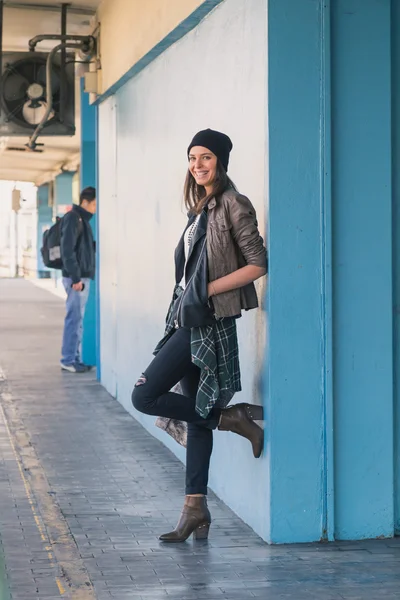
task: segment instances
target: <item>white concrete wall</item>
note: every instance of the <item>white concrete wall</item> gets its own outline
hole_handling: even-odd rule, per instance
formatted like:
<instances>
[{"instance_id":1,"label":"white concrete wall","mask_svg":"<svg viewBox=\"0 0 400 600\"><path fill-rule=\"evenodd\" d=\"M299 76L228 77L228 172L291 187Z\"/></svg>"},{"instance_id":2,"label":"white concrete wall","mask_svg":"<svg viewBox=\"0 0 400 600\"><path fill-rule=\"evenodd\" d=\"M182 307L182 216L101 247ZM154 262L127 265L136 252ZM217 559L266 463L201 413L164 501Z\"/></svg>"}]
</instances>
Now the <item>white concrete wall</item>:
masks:
<instances>
[{"instance_id":1,"label":"white concrete wall","mask_svg":"<svg viewBox=\"0 0 400 600\"><path fill-rule=\"evenodd\" d=\"M182 203L182 188L187 167L186 150L192 136L198 130L209 127L227 132L234 143L229 172L240 191L248 195L256 207L261 231L265 232L266 208L266 0L226 0L193 31L172 47L120 90L113 101L116 105L116 170L110 160L112 136L101 132L109 128L111 101L100 106L100 181L101 328L110 332L111 306L116 302L116 352L102 351L103 383L115 392L111 372L115 369L118 400L155 435L164 441L180 458L185 459L182 449L154 426L154 419L137 414L131 406L130 395L135 382L152 357L154 347L163 334L164 321L174 282L173 252L186 221ZM210 483L213 490L264 538L269 510L267 506L267 459L253 459L250 443L233 434L216 432ZM243 392L235 397L235 401L261 401L259 386L264 357L266 323L263 309L243 315L239 323L240 346ZM115 244L116 301L112 298L110 257L104 254L111 247L110 235ZM260 298L264 298L266 279L258 285ZM113 201L110 186L114 188L117 198Z\"/></svg>"},{"instance_id":2,"label":"white concrete wall","mask_svg":"<svg viewBox=\"0 0 400 600\"><path fill-rule=\"evenodd\" d=\"M117 295L123 291L117 289L117 278L119 272L117 258L117 243L116 232L118 224L117 170L117 142L116 119L117 115L115 98L111 97L100 106L99 133L99 205L101 209L98 216L99 226L100 276L99 280L100 290L100 306L101 314L100 343L101 377L104 387L115 397L117 393L117 378L116 367L118 363L117 356Z\"/></svg>"}]
</instances>

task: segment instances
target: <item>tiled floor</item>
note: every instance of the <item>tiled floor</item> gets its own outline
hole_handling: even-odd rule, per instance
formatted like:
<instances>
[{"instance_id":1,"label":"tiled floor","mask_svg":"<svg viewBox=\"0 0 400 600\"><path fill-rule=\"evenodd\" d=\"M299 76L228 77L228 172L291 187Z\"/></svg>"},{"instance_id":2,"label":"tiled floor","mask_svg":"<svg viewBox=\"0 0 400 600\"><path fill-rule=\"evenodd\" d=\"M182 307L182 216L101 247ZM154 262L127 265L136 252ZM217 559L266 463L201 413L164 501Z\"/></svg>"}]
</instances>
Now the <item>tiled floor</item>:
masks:
<instances>
[{"instance_id":1,"label":"tiled floor","mask_svg":"<svg viewBox=\"0 0 400 600\"><path fill-rule=\"evenodd\" d=\"M0 534L4 551L6 582L13 600L73 598L77 600L99 599L186 600L247 600L251 598L305 600L357 599L371 600L400 598L400 540L269 547L215 497L210 497L210 508L214 519L209 541L170 545L161 545L157 536L175 525L182 504L183 469L178 460L154 439L101 388L93 374L78 376L59 372L58 357L64 305L59 298L24 281L0 280Z\"/></svg>"}]
</instances>

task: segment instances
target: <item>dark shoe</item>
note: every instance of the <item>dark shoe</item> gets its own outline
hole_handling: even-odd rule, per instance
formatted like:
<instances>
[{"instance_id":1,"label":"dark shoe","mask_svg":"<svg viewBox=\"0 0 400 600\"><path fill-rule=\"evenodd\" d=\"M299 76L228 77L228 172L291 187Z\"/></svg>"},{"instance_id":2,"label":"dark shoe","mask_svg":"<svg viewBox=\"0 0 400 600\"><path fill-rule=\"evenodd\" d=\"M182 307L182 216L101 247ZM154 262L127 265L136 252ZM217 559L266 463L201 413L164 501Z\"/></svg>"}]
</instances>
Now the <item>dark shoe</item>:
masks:
<instances>
[{"instance_id":1,"label":"dark shoe","mask_svg":"<svg viewBox=\"0 0 400 600\"><path fill-rule=\"evenodd\" d=\"M78 362L74 363L85 369L85 371L89 372L90 371L93 369L93 365L88 365L82 362Z\"/></svg>"},{"instance_id":2,"label":"dark shoe","mask_svg":"<svg viewBox=\"0 0 400 600\"><path fill-rule=\"evenodd\" d=\"M211 522L211 516L207 504L207 500L205 496L186 496L185 503L179 521L174 531L161 535L159 539L164 542L176 543L186 541L192 533L195 540L207 539Z\"/></svg>"},{"instance_id":3,"label":"dark shoe","mask_svg":"<svg viewBox=\"0 0 400 600\"><path fill-rule=\"evenodd\" d=\"M69 364L63 363L61 360L60 365L62 370L67 371L71 373L82 373L86 372L86 368L85 368L78 363L73 363Z\"/></svg>"},{"instance_id":4,"label":"dark shoe","mask_svg":"<svg viewBox=\"0 0 400 600\"><path fill-rule=\"evenodd\" d=\"M259 458L262 452L264 443L264 431L248 416L248 412L244 403L238 404L226 409L222 409L220 422L218 429L222 431L230 431L242 436L250 441L252 445L254 457Z\"/></svg>"}]
</instances>

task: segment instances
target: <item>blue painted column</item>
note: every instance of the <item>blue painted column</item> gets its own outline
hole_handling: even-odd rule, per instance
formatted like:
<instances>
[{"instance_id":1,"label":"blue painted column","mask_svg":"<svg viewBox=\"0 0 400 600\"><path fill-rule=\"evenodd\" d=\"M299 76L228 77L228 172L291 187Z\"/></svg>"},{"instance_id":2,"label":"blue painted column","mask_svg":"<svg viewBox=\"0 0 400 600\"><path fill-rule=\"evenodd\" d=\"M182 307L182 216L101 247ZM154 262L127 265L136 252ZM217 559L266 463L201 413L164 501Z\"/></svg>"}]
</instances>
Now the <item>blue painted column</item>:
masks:
<instances>
[{"instance_id":1,"label":"blue painted column","mask_svg":"<svg viewBox=\"0 0 400 600\"><path fill-rule=\"evenodd\" d=\"M58 216L63 217L66 211L72 207L73 189L73 172L66 172L56 176L54 183L54 195L53 218ZM62 274L61 270L52 270L52 276L58 289L63 289L62 280Z\"/></svg>"},{"instance_id":2,"label":"blue painted column","mask_svg":"<svg viewBox=\"0 0 400 600\"><path fill-rule=\"evenodd\" d=\"M270 485L268 495L269 531L268 538L271 543L285 543L314 541L326 536L326 477L324 388L325 384L325 340L323 291L324 287L323 249L325 240L321 194L324 185L323 174L322 134L323 50L322 43L323 13L321 0L269 0L268 10L269 66L269 241L270 263L268 309L267 404L267 452Z\"/></svg>"},{"instance_id":3,"label":"blue painted column","mask_svg":"<svg viewBox=\"0 0 400 600\"><path fill-rule=\"evenodd\" d=\"M51 270L46 267L43 262L40 250L42 246L43 234L45 230L50 228L52 224L52 208L49 204L49 190L48 183L39 187L37 191L38 207L37 234L37 272L39 278L50 278L51 274Z\"/></svg>"},{"instance_id":4,"label":"blue painted column","mask_svg":"<svg viewBox=\"0 0 400 600\"><path fill-rule=\"evenodd\" d=\"M57 176L54 182L54 198L53 217L58 216L62 217L68 209L69 210L72 206L72 192L73 172L65 172Z\"/></svg>"},{"instance_id":5,"label":"blue painted column","mask_svg":"<svg viewBox=\"0 0 400 600\"><path fill-rule=\"evenodd\" d=\"M96 128L97 124L96 117L96 107L89 104L89 95L83 92L83 81L82 79L81 92L81 156L80 179L81 190L89 186L96 187ZM96 282L92 282L84 319L84 328L82 346L82 359L86 364L97 365L96 337L97 327L97 316L96 303L97 299ZM96 216L91 219L91 224L95 240L96 238L97 227Z\"/></svg>"},{"instance_id":6,"label":"blue painted column","mask_svg":"<svg viewBox=\"0 0 400 600\"><path fill-rule=\"evenodd\" d=\"M400 299L400 220L399 213L400 83L400 9L397 3L386 0L269 0L269 165L270 188L269 227L270 255L268 381L268 432L270 541L293 542L323 538L356 539L392 536L400 527L400 391L400 339L398 318Z\"/></svg>"},{"instance_id":7,"label":"blue painted column","mask_svg":"<svg viewBox=\"0 0 400 600\"><path fill-rule=\"evenodd\" d=\"M394 368L394 480L395 534L400 535L400 172L399 168L400 160L400 4L394 0L392 4L392 22L391 26L392 40L392 186L393 244L393 326L394 358L393 362Z\"/></svg>"},{"instance_id":8,"label":"blue painted column","mask_svg":"<svg viewBox=\"0 0 400 600\"><path fill-rule=\"evenodd\" d=\"M335 431L335 534L337 539L353 539L393 535L394 524L393 505L394 466L393 461L393 360L392 281L392 209L391 52L391 0L336 0L332 4L332 111L333 133L332 156L333 205L333 274L334 296L333 300Z\"/></svg>"}]
</instances>

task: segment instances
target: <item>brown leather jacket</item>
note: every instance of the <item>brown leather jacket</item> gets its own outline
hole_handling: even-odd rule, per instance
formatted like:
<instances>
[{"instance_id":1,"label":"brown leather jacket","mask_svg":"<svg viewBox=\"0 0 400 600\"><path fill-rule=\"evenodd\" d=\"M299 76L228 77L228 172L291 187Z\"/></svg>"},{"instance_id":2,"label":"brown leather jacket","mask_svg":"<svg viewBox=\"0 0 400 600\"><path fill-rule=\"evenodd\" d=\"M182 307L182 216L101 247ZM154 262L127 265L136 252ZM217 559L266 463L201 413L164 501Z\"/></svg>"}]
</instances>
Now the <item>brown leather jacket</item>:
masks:
<instances>
[{"instance_id":1,"label":"brown leather jacket","mask_svg":"<svg viewBox=\"0 0 400 600\"><path fill-rule=\"evenodd\" d=\"M212 281L225 276L246 265L255 265L268 270L267 252L263 240L259 233L255 209L248 198L233 190L227 190L217 201L214 197L208 204L207 245L209 280ZM212 297L216 317L227 317L240 315L242 309L247 310L259 307L255 287L252 283L245 287L220 294Z\"/></svg>"}]
</instances>

